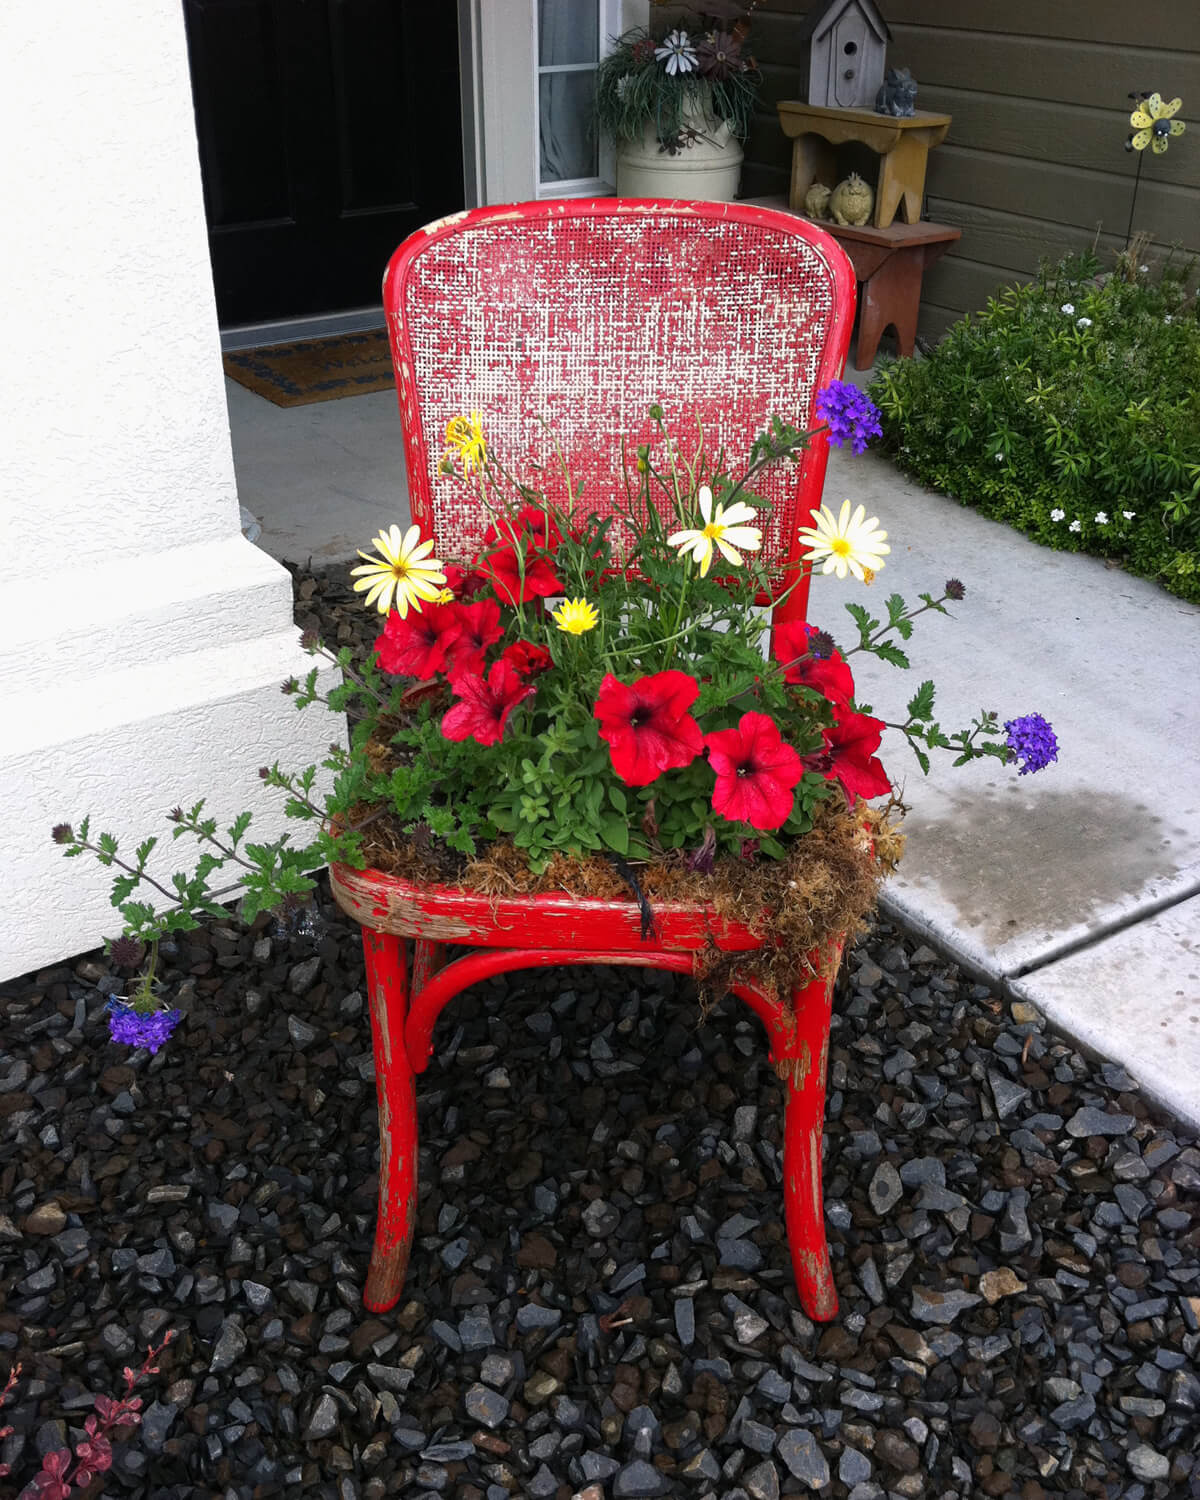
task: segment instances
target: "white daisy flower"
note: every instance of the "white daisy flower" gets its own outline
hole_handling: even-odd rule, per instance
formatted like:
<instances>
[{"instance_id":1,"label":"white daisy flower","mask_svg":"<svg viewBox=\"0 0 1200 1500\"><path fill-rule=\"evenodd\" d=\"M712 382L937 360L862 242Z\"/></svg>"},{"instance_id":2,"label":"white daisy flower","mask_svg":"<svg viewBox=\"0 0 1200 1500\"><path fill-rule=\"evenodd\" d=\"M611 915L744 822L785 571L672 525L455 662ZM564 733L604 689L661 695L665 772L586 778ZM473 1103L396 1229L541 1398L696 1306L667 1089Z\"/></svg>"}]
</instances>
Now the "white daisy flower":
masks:
<instances>
[{"instance_id":1,"label":"white daisy flower","mask_svg":"<svg viewBox=\"0 0 1200 1500\"><path fill-rule=\"evenodd\" d=\"M1065 511L1056 507L1049 513L1053 522L1061 522L1065 517Z\"/></svg>"},{"instance_id":2,"label":"white daisy flower","mask_svg":"<svg viewBox=\"0 0 1200 1500\"><path fill-rule=\"evenodd\" d=\"M1075 307L1073 303L1062 303L1061 310L1064 314L1073 315L1075 311Z\"/></svg>"},{"instance_id":3,"label":"white daisy flower","mask_svg":"<svg viewBox=\"0 0 1200 1500\"><path fill-rule=\"evenodd\" d=\"M722 503L713 510L713 493L709 486L701 485L697 496L700 513L704 524L702 529L684 529L671 534L667 539L668 545L679 548L681 556L691 556L699 565L701 578L706 576L712 564L715 548L731 564L740 565L745 561L738 550L757 551L761 546L761 529L743 524L756 518L757 511L739 500L726 509Z\"/></svg>"},{"instance_id":4,"label":"white daisy flower","mask_svg":"<svg viewBox=\"0 0 1200 1500\"><path fill-rule=\"evenodd\" d=\"M1094 519L1096 523L1102 526L1107 525L1109 521L1108 515L1104 510L1096 512Z\"/></svg>"},{"instance_id":5,"label":"white daisy flower","mask_svg":"<svg viewBox=\"0 0 1200 1500\"><path fill-rule=\"evenodd\" d=\"M688 33L677 29L664 38L663 43L655 49L655 58L663 63L666 73L672 76L696 71L698 58Z\"/></svg>"},{"instance_id":6,"label":"white daisy flower","mask_svg":"<svg viewBox=\"0 0 1200 1500\"><path fill-rule=\"evenodd\" d=\"M799 528L797 536L808 548L806 556L814 564L823 557L822 573L835 572L838 579L844 579L848 569L858 581L866 581L884 566L883 557L892 550L886 542L887 532L878 529L878 517L866 518L865 507L859 503L851 516L851 501L845 500L836 519L829 507L822 505L816 513L814 527Z\"/></svg>"},{"instance_id":7,"label":"white daisy flower","mask_svg":"<svg viewBox=\"0 0 1200 1500\"><path fill-rule=\"evenodd\" d=\"M1080 328L1087 328L1092 326L1092 320L1084 315L1077 320L1076 326Z\"/></svg>"},{"instance_id":8,"label":"white daisy flower","mask_svg":"<svg viewBox=\"0 0 1200 1500\"><path fill-rule=\"evenodd\" d=\"M1081 531L1081 521L1077 518L1070 523L1069 528L1071 532L1077 533Z\"/></svg>"},{"instance_id":9,"label":"white daisy flower","mask_svg":"<svg viewBox=\"0 0 1200 1500\"><path fill-rule=\"evenodd\" d=\"M1123 518L1127 520L1131 520L1136 516L1136 512L1132 510L1123 510L1122 513Z\"/></svg>"}]
</instances>

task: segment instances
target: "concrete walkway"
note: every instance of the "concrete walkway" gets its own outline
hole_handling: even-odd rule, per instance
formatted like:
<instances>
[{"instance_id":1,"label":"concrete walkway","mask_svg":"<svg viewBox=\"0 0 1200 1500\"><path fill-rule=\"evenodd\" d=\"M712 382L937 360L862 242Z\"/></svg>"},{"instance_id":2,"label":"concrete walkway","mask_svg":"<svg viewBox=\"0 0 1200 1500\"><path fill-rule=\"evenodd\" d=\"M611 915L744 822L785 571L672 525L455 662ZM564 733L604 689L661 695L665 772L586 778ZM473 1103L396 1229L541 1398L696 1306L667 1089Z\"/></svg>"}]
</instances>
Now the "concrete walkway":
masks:
<instances>
[{"instance_id":1,"label":"concrete walkway","mask_svg":"<svg viewBox=\"0 0 1200 1500\"><path fill-rule=\"evenodd\" d=\"M1014 998L1033 1003L1062 1031L1127 1068L1147 1094L1193 1126L1200 1127L1200 719L1195 684L1200 652L1200 610L1093 558L1041 549L1018 534L909 481L880 456L833 453L824 498L862 500L888 531L893 553L871 590L823 577L814 581L809 617L844 643L854 638L844 601L863 602L881 615L887 594L939 593L946 578L959 577L968 591L953 620L926 614L914 626L908 673L859 655L854 660L858 693L883 719L902 719L907 699L926 676L936 681L938 718L947 731L967 726L979 708L995 708L1002 718L1039 711L1053 724L1061 747L1057 764L1025 778L991 760L953 769L944 752L926 779L897 732L887 732L884 761L910 808L906 857L884 896L884 909ZM398 414L391 395L365 396L282 411L230 382L230 409L241 500L263 523L262 545L281 559L331 561L366 545L378 527L407 520Z\"/></svg>"}]
</instances>

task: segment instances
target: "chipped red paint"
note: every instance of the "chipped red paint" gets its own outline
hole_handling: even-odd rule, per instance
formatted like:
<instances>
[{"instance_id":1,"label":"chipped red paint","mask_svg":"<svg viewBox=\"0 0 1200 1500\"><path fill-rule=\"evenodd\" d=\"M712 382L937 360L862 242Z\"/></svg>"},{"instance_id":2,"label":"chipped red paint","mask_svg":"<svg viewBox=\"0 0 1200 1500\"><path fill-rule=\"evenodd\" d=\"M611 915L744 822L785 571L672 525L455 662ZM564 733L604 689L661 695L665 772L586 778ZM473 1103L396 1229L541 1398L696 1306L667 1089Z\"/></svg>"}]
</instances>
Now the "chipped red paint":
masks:
<instances>
[{"instance_id":1,"label":"chipped red paint","mask_svg":"<svg viewBox=\"0 0 1200 1500\"><path fill-rule=\"evenodd\" d=\"M590 510L608 511L622 446L655 440L649 405L661 401L677 434L702 425L709 446L741 457L772 415L812 426L816 391L842 373L854 318L855 276L841 247L823 231L790 215L742 204L575 199L475 209L426 226L395 252L383 283L406 454L412 517L445 558L469 555L489 519L474 489L438 473L446 423L453 415L478 410L489 439L515 469L544 454L546 419ZM655 908L655 931L646 938L634 903L579 900L565 895L496 898L334 866L330 878L336 900L364 929L380 1116L379 1216L364 1301L371 1311L386 1311L401 1295L415 1223L417 1143L415 1077L429 1062L437 1016L456 994L481 978L516 969L574 963L642 965L690 974L701 950L753 951L762 938L702 906L667 902ZM827 1321L838 1311L821 1210L820 1155L832 987L841 945L831 954L813 953L786 1001L749 984L734 989L765 1027L771 1057L786 1089L784 1163L785 1214L796 1285L808 1316ZM764 530L764 555L778 570L780 592L795 584L775 618L805 618L808 580L796 581L796 533L820 502L828 445L821 434L797 464L755 481L775 506ZM414 941L410 985L406 949ZM446 960L446 944L466 951Z\"/></svg>"}]
</instances>

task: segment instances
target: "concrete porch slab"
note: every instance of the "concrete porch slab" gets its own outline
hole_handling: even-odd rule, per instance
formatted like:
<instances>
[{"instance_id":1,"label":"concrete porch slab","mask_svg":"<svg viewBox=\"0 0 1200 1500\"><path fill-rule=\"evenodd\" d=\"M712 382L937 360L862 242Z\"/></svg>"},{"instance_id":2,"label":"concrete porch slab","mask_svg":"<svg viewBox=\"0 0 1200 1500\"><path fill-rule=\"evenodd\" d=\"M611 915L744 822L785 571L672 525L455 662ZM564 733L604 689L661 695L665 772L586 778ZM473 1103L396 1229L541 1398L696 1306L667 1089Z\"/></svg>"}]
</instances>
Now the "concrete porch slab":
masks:
<instances>
[{"instance_id":1,"label":"concrete porch slab","mask_svg":"<svg viewBox=\"0 0 1200 1500\"><path fill-rule=\"evenodd\" d=\"M1118 1059L1142 1085L1145 1093L1191 1126L1200 1130L1200 897L1193 897L1075 954L1059 960L1014 983L1013 993L1037 1006L1051 1022L1085 1046Z\"/></svg>"}]
</instances>

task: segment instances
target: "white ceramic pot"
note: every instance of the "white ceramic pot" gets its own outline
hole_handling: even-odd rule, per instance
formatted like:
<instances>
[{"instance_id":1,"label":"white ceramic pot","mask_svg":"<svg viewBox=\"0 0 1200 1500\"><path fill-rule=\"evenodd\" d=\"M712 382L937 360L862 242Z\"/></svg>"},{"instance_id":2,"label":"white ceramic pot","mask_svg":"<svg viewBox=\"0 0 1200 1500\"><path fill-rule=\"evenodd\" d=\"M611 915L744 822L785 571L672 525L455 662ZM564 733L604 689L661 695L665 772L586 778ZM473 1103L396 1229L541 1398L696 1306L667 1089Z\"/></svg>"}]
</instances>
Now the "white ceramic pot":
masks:
<instances>
[{"instance_id":1,"label":"white ceramic pot","mask_svg":"<svg viewBox=\"0 0 1200 1500\"><path fill-rule=\"evenodd\" d=\"M674 156L661 149L653 123L648 123L640 140L620 146L616 157L617 197L662 198L728 202L736 197L743 157L742 147L725 122L714 123L697 104L685 113L685 123L700 134Z\"/></svg>"}]
</instances>

